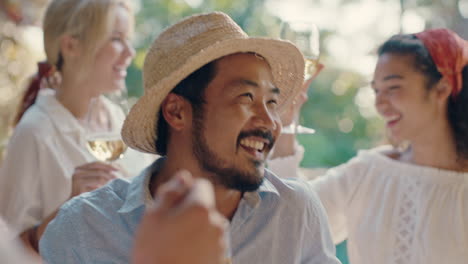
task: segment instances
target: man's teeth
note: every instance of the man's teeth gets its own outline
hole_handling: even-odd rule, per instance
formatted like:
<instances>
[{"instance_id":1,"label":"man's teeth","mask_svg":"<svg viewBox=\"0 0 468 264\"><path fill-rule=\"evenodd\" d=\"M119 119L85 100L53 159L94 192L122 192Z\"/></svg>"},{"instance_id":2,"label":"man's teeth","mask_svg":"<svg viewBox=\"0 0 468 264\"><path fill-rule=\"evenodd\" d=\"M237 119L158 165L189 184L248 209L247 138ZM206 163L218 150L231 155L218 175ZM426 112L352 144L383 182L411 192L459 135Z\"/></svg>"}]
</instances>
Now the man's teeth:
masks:
<instances>
[{"instance_id":1,"label":"man's teeth","mask_svg":"<svg viewBox=\"0 0 468 264\"><path fill-rule=\"evenodd\" d=\"M242 139L240 142L240 144L246 147L255 149L259 151L263 150L265 143L263 142L252 140L246 139Z\"/></svg>"},{"instance_id":2,"label":"man's teeth","mask_svg":"<svg viewBox=\"0 0 468 264\"><path fill-rule=\"evenodd\" d=\"M385 117L385 119L387 122L391 122L399 119L401 117L398 115L391 115L393 116L389 116Z\"/></svg>"}]
</instances>

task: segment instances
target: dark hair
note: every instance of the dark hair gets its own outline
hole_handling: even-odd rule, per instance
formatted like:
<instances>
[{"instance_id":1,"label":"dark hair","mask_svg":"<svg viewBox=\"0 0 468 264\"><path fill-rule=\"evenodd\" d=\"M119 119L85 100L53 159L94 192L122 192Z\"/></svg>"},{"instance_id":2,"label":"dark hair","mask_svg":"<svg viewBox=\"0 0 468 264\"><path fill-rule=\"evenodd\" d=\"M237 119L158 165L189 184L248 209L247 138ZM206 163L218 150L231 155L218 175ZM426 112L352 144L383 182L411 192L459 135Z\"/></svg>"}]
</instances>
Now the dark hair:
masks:
<instances>
[{"instance_id":1,"label":"dark hair","mask_svg":"<svg viewBox=\"0 0 468 264\"><path fill-rule=\"evenodd\" d=\"M181 96L190 102L194 112L201 112L203 104L205 103L204 98L204 92L209 83L213 80L216 74L216 60L202 66L179 83L178 85L170 92ZM166 155L167 151L167 144L169 140L169 126L160 110L158 113L158 121L156 125L157 137L155 144L156 150L159 155Z\"/></svg>"},{"instance_id":2,"label":"dark hair","mask_svg":"<svg viewBox=\"0 0 468 264\"><path fill-rule=\"evenodd\" d=\"M378 50L378 56L388 53L408 56L412 56L415 69L416 69L425 75L427 79L427 88L428 90L432 89L437 82L442 78L442 74L438 70L429 52L421 41L414 34L409 34L405 35L396 35L392 37L380 46ZM468 66L465 66L462 71L463 85L461 92L456 97L450 96L448 102L447 116L451 126L456 146L458 158L464 160L468 160L468 115L465 113L468 113Z\"/></svg>"},{"instance_id":3,"label":"dark hair","mask_svg":"<svg viewBox=\"0 0 468 264\"><path fill-rule=\"evenodd\" d=\"M455 140L457 153L459 157L464 160L468 160L468 66L465 66L462 71L463 81L462 89L459 94L455 97L450 97L448 105L448 116L450 124L451 124Z\"/></svg>"}]
</instances>

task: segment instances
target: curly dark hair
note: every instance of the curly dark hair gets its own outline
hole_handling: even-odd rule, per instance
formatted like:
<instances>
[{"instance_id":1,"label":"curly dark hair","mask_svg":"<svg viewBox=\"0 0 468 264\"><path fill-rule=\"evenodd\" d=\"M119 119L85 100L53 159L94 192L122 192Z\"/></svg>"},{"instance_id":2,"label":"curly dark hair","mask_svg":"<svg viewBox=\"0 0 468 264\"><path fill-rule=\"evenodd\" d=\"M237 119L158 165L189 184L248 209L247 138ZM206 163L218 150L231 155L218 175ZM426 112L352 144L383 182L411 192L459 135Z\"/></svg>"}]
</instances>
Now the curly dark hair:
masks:
<instances>
[{"instance_id":1,"label":"curly dark hair","mask_svg":"<svg viewBox=\"0 0 468 264\"><path fill-rule=\"evenodd\" d=\"M425 75L427 80L427 90L432 89L437 82L442 78L442 74L438 70L429 52L422 42L413 34L399 34L392 37L380 46L378 50L378 55L381 56L388 53L408 56L412 56L415 69L416 69ZM447 116L451 126L454 139L455 139L458 158L462 160L468 160L468 74L468 66L465 66L462 71L463 81L463 86L461 92L455 97L450 96L448 100Z\"/></svg>"}]
</instances>

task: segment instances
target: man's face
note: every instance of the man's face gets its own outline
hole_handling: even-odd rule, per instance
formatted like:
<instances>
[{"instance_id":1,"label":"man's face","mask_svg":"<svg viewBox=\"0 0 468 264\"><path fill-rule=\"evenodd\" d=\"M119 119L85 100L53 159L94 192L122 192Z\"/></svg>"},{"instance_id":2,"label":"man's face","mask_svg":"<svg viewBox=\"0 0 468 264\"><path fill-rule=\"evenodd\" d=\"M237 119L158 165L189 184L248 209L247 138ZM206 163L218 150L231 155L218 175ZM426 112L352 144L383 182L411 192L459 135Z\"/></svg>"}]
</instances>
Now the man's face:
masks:
<instances>
[{"instance_id":1,"label":"man's face","mask_svg":"<svg viewBox=\"0 0 468 264\"><path fill-rule=\"evenodd\" d=\"M282 128L277 110L279 94L279 89L274 86L270 67L265 60L253 54L241 54L229 55L217 61L216 66L216 75L205 90L204 98L206 102L200 110L195 110L193 116L193 148L194 154L203 169L213 174L213 182L228 188L243 191L252 191L258 189L263 179L266 158Z\"/></svg>"}]
</instances>

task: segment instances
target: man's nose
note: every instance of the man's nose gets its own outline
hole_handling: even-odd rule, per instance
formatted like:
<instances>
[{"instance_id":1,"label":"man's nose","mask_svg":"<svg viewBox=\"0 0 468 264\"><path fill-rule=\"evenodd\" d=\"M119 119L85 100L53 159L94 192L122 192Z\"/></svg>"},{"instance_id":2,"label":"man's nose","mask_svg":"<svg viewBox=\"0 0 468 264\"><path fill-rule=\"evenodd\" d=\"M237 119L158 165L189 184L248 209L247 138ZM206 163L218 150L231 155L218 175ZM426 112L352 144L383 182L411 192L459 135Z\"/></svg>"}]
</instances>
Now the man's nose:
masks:
<instances>
[{"instance_id":1,"label":"man's nose","mask_svg":"<svg viewBox=\"0 0 468 264\"><path fill-rule=\"evenodd\" d=\"M256 126L263 129L272 130L276 130L278 126L278 124L275 119L274 114L267 106L267 105L263 103L264 104L257 104L255 107L255 112L254 121Z\"/></svg>"}]
</instances>

